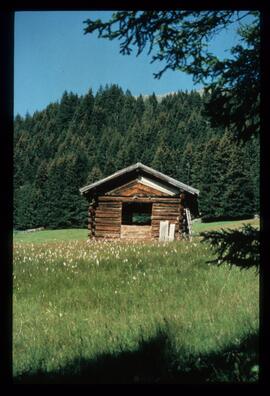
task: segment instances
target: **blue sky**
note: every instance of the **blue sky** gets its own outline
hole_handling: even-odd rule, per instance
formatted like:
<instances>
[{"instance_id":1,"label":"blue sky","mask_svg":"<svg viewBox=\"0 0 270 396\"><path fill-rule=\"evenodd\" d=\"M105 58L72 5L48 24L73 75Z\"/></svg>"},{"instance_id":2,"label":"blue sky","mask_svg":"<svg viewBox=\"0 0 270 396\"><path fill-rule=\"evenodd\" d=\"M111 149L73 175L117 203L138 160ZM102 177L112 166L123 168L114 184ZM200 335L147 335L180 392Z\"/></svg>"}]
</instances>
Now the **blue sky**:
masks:
<instances>
[{"instance_id":1,"label":"blue sky","mask_svg":"<svg viewBox=\"0 0 270 396\"><path fill-rule=\"evenodd\" d=\"M180 72L167 71L160 80L154 79L153 73L159 71L161 66L157 63L150 64L151 57L144 53L137 58L135 54L123 57L119 52L119 42L102 39L98 39L96 34L83 34L84 25L83 21L89 18L96 18L107 19L112 12L98 11L86 11L80 12L64 11L39 11L37 12L15 12L14 75L14 114L19 114L23 116L28 112L32 115L34 111L43 109L50 103L60 100L64 91L73 92L83 96L91 87L96 92L100 85L113 84L118 84L124 91L129 89L133 95L161 94L183 90L199 89L201 85L193 86L192 77ZM218 56L224 56L224 50L236 42L237 37L233 29L229 29L227 33L224 33L211 44L211 48Z\"/></svg>"}]
</instances>

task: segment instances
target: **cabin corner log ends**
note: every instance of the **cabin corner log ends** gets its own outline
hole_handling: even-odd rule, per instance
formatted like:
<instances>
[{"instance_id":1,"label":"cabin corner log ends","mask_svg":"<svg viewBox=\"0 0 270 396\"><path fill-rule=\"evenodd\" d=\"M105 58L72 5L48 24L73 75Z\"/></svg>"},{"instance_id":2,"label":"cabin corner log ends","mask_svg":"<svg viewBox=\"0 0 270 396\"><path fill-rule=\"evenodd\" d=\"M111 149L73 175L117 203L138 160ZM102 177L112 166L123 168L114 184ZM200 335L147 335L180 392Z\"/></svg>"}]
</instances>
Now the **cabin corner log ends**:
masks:
<instances>
[{"instance_id":1,"label":"cabin corner log ends","mask_svg":"<svg viewBox=\"0 0 270 396\"><path fill-rule=\"evenodd\" d=\"M166 220L175 225L175 230L174 239L181 239L183 235L187 233L187 226L185 216L185 208L189 208L194 217L198 213L197 206L197 197L199 191L139 163L118 172L100 181L93 183L89 186L84 187L79 191L89 200L88 217L88 235L90 239L159 239L160 222ZM132 172L136 166L136 173Z\"/></svg>"}]
</instances>

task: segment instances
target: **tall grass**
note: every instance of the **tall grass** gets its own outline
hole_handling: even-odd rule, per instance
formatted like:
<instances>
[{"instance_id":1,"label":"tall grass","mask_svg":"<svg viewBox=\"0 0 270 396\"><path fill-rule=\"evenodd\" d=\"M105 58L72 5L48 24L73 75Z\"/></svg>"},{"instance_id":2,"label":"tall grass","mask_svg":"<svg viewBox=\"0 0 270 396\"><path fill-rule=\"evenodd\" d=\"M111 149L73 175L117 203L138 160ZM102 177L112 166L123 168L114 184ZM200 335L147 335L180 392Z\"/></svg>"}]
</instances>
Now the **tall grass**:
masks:
<instances>
[{"instance_id":1,"label":"tall grass","mask_svg":"<svg viewBox=\"0 0 270 396\"><path fill-rule=\"evenodd\" d=\"M183 369L204 356L221 353L232 345L236 347L248 336L257 332L259 317L259 284L258 277L253 270L244 271L226 266L216 267L206 264L212 257L211 249L194 238L193 242L151 243L132 243L72 241L24 244L14 243L13 345L13 363L14 375L17 379L24 374L63 372L76 360L93 361L103 355L118 356L122 353L139 351L142 341L151 341L160 331L168 337L164 354L169 365ZM244 378L238 375L225 375L224 380ZM248 365L249 372L255 364L254 358ZM74 372L80 369L80 364L71 366ZM221 372L214 380L223 378Z\"/></svg>"}]
</instances>

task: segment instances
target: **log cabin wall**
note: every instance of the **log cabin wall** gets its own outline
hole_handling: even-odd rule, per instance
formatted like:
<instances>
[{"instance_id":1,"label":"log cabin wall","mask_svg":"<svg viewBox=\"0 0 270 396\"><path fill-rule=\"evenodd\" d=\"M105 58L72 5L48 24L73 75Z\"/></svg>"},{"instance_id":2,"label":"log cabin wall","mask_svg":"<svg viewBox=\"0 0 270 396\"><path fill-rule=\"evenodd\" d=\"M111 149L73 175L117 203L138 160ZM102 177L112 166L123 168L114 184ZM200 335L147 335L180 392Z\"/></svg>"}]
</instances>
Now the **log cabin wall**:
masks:
<instances>
[{"instance_id":1,"label":"log cabin wall","mask_svg":"<svg viewBox=\"0 0 270 396\"><path fill-rule=\"evenodd\" d=\"M120 202L110 202L112 201L104 202L100 202L98 199L97 201L93 216L93 222L91 226L91 236L89 232L89 237L100 238L120 238L121 226L121 219L122 213L121 215L122 203Z\"/></svg>"},{"instance_id":2,"label":"log cabin wall","mask_svg":"<svg viewBox=\"0 0 270 396\"><path fill-rule=\"evenodd\" d=\"M182 230L183 205L184 196L167 198L163 197L141 197L133 198L121 196L116 197L104 196L99 197L90 204L89 209L89 237L101 239L105 238L112 239L121 237L122 211L122 202L152 202L151 235L153 239L159 239L159 233L160 221L169 220L169 224L175 224L175 239L180 239Z\"/></svg>"},{"instance_id":3,"label":"log cabin wall","mask_svg":"<svg viewBox=\"0 0 270 396\"><path fill-rule=\"evenodd\" d=\"M197 198L199 194L199 190L178 181L138 162L107 177L90 185L81 188L80 193L86 197L91 202L89 206L88 215L89 238L119 238L127 236L136 238L140 234L141 238L148 238L159 239L159 234L160 222L164 220L168 220L170 224L175 224L175 239L181 238L183 233L187 232L187 226L185 208L189 208L194 217L199 214ZM137 211L140 205L130 205L130 216L127 210L129 205L122 205L126 203L148 203L152 207L150 224L150 210L146 212L146 206L141 206L141 213ZM132 220L128 220L131 216Z\"/></svg>"},{"instance_id":4,"label":"log cabin wall","mask_svg":"<svg viewBox=\"0 0 270 396\"><path fill-rule=\"evenodd\" d=\"M185 193L183 191L180 195L180 199L179 218L179 236L181 239L182 235L186 232L186 223L185 208L188 203L187 201L188 201Z\"/></svg>"},{"instance_id":5,"label":"log cabin wall","mask_svg":"<svg viewBox=\"0 0 270 396\"><path fill-rule=\"evenodd\" d=\"M89 205L88 212L88 234L89 238L93 238L95 235L95 212L97 205L97 201L94 199L92 199Z\"/></svg>"},{"instance_id":6,"label":"log cabin wall","mask_svg":"<svg viewBox=\"0 0 270 396\"><path fill-rule=\"evenodd\" d=\"M125 187L120 193L124 194L119 196L105 195L93 198L89 206L88 215L88 221L89 237L101 239L106 238L111 239L115 239L123 237L129 237L151 239L159 239L160 222L166 220L171 224L175 224L175 239L180 239L185 231L186 233L185 215L184 208L189 205L189 194L182 192L173 197L164 196L154 196L149 194L154 191L145 191L138 196L130 195L130 185L127 190ZM151 203L152 207L151 220L151 226L146 227L136 226L126 226L122 225L122 211L123 203L139 202L144 203Z\"/></svg>"},{"instance_id":7,"label":"log cabin wall","mask_svg":"<svg viewBox=\"0 0 270 396\"><path fill-rule=\"evenodd\" d=\"M152 237L155 239L159 238L160 221L168 220L170 224L175 224L175 239L179 239L180 236L179 233L180 206L179 199L176 199L174 203L167 203L159 202L153 203L152 212Z\"/></svg>"}]
</instances>

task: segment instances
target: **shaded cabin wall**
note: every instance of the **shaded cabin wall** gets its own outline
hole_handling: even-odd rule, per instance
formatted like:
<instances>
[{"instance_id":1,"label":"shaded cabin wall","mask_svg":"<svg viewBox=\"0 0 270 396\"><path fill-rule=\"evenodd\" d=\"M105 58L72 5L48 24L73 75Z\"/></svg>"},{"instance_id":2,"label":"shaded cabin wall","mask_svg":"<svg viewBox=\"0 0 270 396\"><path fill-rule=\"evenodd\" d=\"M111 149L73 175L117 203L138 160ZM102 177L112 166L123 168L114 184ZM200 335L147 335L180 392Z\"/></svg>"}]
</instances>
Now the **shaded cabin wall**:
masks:
<instances>
[{"instance_id":1,"label":"shaded cabin wall","mask_svg":"<svg viewBox=\"0 0 270 396\"><path fill-rule=\"evenodd\" d=\"M110 196L101 196L92 200L89 206L88 228L89 230L89 238L121 238L122 204L124 202L145 202L152 203L151 236L154 240L159 238L159 231L160 221L169 220L169 224L176 224L175 233L175 239L180 239L184 230L184 207L187 202L184 192L177 197L134 197L120 196L116 197Z\"/></svg>"},{"instance_id":2,"label":"shaded cabin wall","mask_svg":"<svg viewBox=\"0 0 270 396\"><path fill-rule=\"evenodd\" d=\"M168 220L170 224L176 224L175 231L175 239L178 239L180 235L179 234L180 227L179 223L180 219L180 204L179 198L175 200L175 203L169 203L159 202L153 203L152 212L152 238L159 238L160 221Z\"/></svg>"},{"instance_id":3,"label":"shaded cabin wall","mask_svg":"<svg viewBox=\"0 0 270 396\"><path fill-rule=\"evenodd\" d=\"M121 228L122 206L122 202L100 202L97 198L89 207L89 213L90 213L88 226L89 232L89 237L104 238L120 238Z\"/></svg>"}]
</instances>

